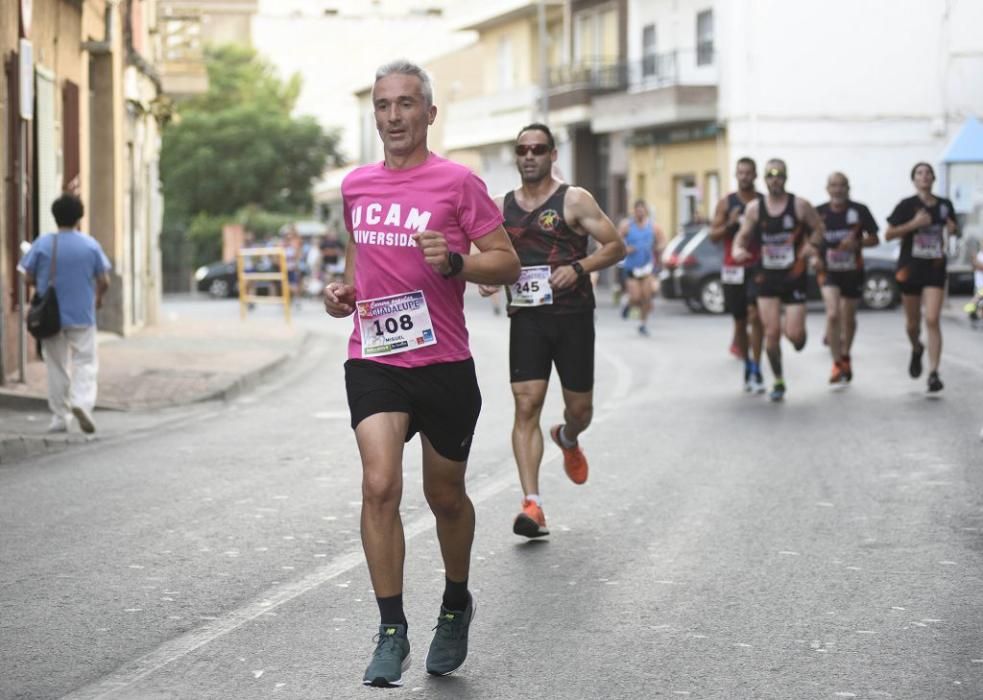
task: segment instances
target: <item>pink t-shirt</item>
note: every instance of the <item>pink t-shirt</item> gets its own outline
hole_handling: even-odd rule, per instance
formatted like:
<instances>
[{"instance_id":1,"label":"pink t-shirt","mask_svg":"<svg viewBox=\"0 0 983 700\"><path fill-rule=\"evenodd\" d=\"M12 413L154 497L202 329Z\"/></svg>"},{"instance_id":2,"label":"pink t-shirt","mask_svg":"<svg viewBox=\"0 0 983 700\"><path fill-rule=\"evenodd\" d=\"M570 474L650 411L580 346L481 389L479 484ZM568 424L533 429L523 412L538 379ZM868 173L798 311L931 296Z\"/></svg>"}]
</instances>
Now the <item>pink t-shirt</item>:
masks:
<instances>
[{"instance_id":1,"label":"pink t-shirt","mask_svg":"<svg viewBox=\"0 0 983 700\"><path fill-rule=\"evenodd\" d=\"M468 359L471 355L463 310L464 279L445 279L428 265L411 234L428 230L443 233L451 251L467 255L472 241L494 231L503 221L500 211L488 193L486 185L466 167L431 153L423 164L404 170L390 170L380 163L360 167L348 175L342 183L345 222L356 249L355 283L356 301L422 291L432 320L436 343L396 354L373 356L368 359L399 367L416 367ZM357 311L354 315L354 330L349 343L349 358L363 358L359 315Z\"/></svg>"}]
</instances>

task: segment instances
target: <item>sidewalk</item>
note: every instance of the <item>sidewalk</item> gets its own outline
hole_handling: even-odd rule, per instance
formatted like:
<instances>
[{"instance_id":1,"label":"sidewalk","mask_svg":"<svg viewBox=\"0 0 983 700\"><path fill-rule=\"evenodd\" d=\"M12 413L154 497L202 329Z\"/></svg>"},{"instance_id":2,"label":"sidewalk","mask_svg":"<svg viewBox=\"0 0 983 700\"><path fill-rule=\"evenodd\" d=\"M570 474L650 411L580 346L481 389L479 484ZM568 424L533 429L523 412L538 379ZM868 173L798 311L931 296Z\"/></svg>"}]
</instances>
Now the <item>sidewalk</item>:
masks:
<instances>
[{"instance_id":1,"label":"sidewalk","mask_svg":"<svg viewBox=\"0 0 983 700\"><path fill-rule=\"evenodd\" d=\"M99 391L95 417L98 437L121 432L132 426L150 424L174 408L199 402L229 398L273 373L299 352L308 332L273 315L251 316L240 322L237 308L227 305L213 307L182 305L176 310L164 310L164 321L126 338L106 333L98 334L99 370ZM48 435L46 431L51 416L48 409L46 374L43 362L30 362L26 368L26 383L9 382L0 388L0 464L21 457L61 449L70 444L95 439L80 433L74 424L72 432Z\"/></svg>"}]
</instances>

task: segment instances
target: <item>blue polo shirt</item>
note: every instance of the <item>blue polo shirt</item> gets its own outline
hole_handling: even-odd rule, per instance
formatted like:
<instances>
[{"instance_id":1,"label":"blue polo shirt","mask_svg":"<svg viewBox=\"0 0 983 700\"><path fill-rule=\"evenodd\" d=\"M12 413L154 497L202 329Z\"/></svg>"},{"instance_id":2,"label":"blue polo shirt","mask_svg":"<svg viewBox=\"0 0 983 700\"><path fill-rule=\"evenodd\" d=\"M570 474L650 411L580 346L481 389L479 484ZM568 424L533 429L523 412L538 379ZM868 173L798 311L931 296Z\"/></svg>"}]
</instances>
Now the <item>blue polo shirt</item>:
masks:
<instances>
[{"instance_id":1,"label":"blue polo shirt","mask_svg":"<svg viewBox=\"0 0 983 700\"><path fill-rule=\"evenodd\" d=\"M62 327L86 327L96 325L95 305L95 279L111 270L111 264L97 241L90 236L76 230L57 234L46 234L37 239L19 265L34 277L38 294L45 294L49 285L54 238L58 235L57 262L55 273L55 288L58 299Z\"/></svg>"}]
</instances>

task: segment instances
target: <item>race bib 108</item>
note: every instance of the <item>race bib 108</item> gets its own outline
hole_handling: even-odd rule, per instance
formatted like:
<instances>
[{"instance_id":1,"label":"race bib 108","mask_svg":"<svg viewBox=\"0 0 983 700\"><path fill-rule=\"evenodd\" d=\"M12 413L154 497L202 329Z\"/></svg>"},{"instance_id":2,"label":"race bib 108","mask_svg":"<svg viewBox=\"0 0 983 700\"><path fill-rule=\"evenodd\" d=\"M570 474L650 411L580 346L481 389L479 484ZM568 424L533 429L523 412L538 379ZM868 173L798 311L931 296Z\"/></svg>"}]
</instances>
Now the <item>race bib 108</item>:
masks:
<instances>
[{"instance_id":1,"label":"race bib 108","mask_svg":"<svg viewBox=\"0 0 983 700\"><path fill-rule=\"evenodd\" d=\"M414 291L407 293L360 301L356 303L362 343L362 358L368 358L395 354L414 350L436 344L437 341L423 291Z\"/></svg>"}]
</instances>

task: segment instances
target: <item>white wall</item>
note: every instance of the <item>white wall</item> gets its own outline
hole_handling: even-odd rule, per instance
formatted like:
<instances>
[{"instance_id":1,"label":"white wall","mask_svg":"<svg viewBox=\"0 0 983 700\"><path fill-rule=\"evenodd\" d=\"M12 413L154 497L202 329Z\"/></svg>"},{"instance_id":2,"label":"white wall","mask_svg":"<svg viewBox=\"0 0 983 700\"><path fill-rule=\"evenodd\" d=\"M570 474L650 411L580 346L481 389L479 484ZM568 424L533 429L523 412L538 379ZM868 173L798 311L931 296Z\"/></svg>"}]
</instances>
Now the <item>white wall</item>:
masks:
<instances>
[{"instance_id":1,"label":"white wall","mask_svg":"<svg viewBox=\"0 0 983 700\"><path fill-rule=\"evenodd\" d=\"M718 77L717 61L707 66L696 66L696 43L697 14L705 10L712 9L714 13L714 41L716 45L719 40L720 30L717 18L719 0L629 0L628 13L628 61L634 65L642 60L642 42L643 28L649 24L656 24L656 53L663 54L676 51L679 64L681 82L688 84L716 84Z\"/></svg>"},{"instance_id":2,"label":"white wall","mask_svg":"<svg viewBox=\"0 0 983 700\"><path fill-rule=\"evenodd\" d=\"M851 179L853 197L868 204L881 225L898 200L911 194L910 167L921 159L936 164L946 144L968 114L983 114L983 27L983 4L976 0L841 0L790 2L781 0L730 0L717 3L717 34L720 53L720 118L728 127L730 172L737 158L747 154L760 162L774 156L785 158L789 168L789 189L817 202L825 199L825 179L832 170L843 170Z\"/></svg>"}]
</instances>

